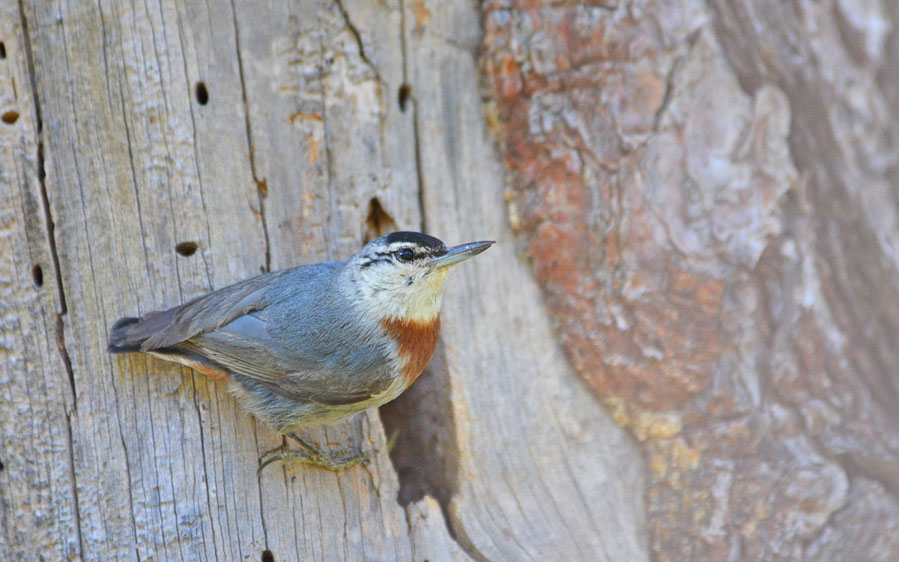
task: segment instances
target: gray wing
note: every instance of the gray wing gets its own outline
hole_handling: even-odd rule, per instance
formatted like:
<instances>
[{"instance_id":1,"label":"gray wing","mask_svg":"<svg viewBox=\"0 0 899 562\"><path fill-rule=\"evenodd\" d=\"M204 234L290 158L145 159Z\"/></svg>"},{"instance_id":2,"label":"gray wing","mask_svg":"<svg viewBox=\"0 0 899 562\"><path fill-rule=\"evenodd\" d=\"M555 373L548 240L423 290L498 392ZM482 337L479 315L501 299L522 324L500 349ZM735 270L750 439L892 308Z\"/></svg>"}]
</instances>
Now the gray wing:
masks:
<instances>
[{"instance_id":1,"label":"gray wing","mask_svg":"<svg viewBox=\"0 0 899 562\"><path fill-rule=\"evenodd\" d=\"M140 319L123 319L113 327L110 345L111 351L151 351L200 358L212 366L256 380L274 392L294 400L327 404L347 404L363 401L386 389L390 381L377 373L385 362L385 350L376 345L364 345L372 339L355 325L345 325L346 308L330 288L332 277L341 264L332 263L266 274L228 287L169 310L151 313Z\"/></svg>"},{"instance_id":2,"label":"gray wing","mask_svg":"<svg viewBox=\"0 0 899 562\"><path fill-rule=\"evenodd\" d=\"M285 270L262 275L241 282L197 298L187 303L167 310L150 312L141 318L122 318L112 328L109 342L110 352L131 351L152 351L173 346L197 335L214 330L249 312L263 309L270 303L271 297L269 290L294 270Z\"/></svg>"},{"instance_id":3,"label":"gray wing","mask_svg":"<svg viewBox=\"0 0 899 562\"><path fill-rule=\"evenodd\" d=\"M346 343L357 348L351 360L341 359L341 352L332 345L309 338L298 339L289 348L284 341L272 336L266 328L264 314L247 314L221 328L186 341L179 346L209 359L230 371L258 381L274 393L301 402L314 402L331 405L348 404L364 401L381 392L389 386L389 379L378 375L379 367L384 365L384 354L375 346L366 346L360 341Z\"/></svg>"}]
</instances>

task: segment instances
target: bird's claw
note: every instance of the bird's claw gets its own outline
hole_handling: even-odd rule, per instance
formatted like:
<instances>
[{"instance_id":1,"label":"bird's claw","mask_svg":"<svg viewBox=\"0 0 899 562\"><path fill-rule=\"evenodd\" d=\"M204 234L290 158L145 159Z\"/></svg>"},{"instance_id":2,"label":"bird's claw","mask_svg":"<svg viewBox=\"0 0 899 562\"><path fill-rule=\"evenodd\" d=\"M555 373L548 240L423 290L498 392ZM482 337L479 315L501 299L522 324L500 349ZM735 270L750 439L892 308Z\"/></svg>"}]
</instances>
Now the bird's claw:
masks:
<instances>
[{"instance_id":1,"label":"bird's claw","mask_svg":"<svg viewBox=\"0 0 899 562\"><path fill-rule=\"evenodd\" d=\"M282 446L265 454L260 460L260 465L256 473L260 473L265 467L275 462L299 462L316 466L337 472L345 470L364 462L369 462L372 452L367 451L355 453L351 447L332 452L324 453L316 453L309 451L291 451ZM280 450L284 450L279 454L270 455ZM269 458L265 459L270 454Z\"/></svg>"},{"instance_id":2,"label":"bird's claw","mask_svg":"<svg viewBox=\"0 0 899 562\"><path fill-rule=\"evenodd\" d=\"M280 446L267 452L261 457L258 472L262 471L267 466L275 462L300 462L321 467L335 472L342 471L364 462L368 462L374 452L356 452L352 446L335 451L324 451L293 432L286 435L302 446L305 451L291 451L287 449L286 442ZM273 455L276 451L281 453Z\"/></svg>"}]
</instances>

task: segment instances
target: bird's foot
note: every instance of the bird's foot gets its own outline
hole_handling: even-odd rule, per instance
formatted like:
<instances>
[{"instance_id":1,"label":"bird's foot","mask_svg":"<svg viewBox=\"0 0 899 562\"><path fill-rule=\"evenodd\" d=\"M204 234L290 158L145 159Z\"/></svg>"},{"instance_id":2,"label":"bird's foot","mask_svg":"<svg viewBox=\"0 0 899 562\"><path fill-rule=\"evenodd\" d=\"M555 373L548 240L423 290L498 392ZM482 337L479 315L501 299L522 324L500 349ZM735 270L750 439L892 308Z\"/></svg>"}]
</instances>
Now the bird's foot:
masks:
<instances>
[{"instance_id":1,"label":"bird's foot","mask_svg":"<svg viewBox=\"0 0 899 562\"><path fill-rule=\"evenodd\" d=\"M343 471L368 460L370 457L370 452L350 453L345 455L345 450L338 451L324 455L318 455L304 451L293 451L287 450L282 453L273 455L264 460L260 459L260 464L257 472L261 472L267 465L277 462L299 462L316 466L336 472Z\"/></svg>"},{"instance_id":2,"label":"bird's foot","mask_svg":"<svg viewBox=\"0 0 899 562\"><path fill-rule=\"evenodd\" d=\"M260 459L259 467L257 472L261 472L266 466L275 462L299 462L316 466L337 472L348 469L358 464L366 462L370 459L372 452L355 452L353 446L334 451L324 451L304 440L294 433L287 435L297 441L306 450L302 451L289 451L286 444L265 453Z\"/></svg>"}]
</instances>

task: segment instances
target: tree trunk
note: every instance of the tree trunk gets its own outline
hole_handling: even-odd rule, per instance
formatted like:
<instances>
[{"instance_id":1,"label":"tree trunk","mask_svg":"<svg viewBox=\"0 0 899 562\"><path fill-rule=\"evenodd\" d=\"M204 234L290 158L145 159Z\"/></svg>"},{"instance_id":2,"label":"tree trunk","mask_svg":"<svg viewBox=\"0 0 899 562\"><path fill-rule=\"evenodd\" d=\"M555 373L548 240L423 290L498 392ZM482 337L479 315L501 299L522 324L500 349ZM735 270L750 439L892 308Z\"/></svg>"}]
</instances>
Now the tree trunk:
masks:
<instances>
[{"instance_id":1,"label":"tree trunk","mask_svg":"<svg viewBox=\"0 0 899 562\"><path fill-rule=\"evenodd\" d=\"M897 158L899 87L899 7L875 0L778 3L629 1L298 0L279 2L5 2L0 12L0 558L319 559L793 559L893 559L899 556L899 349L899 165ZM257 457L282 443L279 436L241 410L225 389L190 370L142 355L109 356L107 332L116 319L174 305L264 271L350 256L365 240L392 229L424 230L451 243L496 238L498 245L452 274L445 294L440 344L426 374L396 402L347 422L304 432L312 440L335 447L353 442L376 452L371 463L337 474L299 465L274 466L257 475Z\"/></svg>"}]
</instances>

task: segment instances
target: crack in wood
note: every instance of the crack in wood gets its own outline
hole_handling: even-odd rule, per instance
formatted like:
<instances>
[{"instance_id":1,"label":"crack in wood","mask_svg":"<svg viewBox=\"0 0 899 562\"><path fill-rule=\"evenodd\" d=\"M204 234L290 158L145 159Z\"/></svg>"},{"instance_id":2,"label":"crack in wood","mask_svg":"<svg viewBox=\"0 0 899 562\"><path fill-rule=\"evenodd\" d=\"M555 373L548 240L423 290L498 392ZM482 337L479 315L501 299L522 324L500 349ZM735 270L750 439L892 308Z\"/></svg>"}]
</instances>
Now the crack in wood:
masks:
<instances>
[{"instance_id":1,"label":"crack in wood","mask_svg":"<svg viewBox=\"0 0 899 562\"><path fill-rule=\"evenodd\" d=\"M256 183L260 218L262 227L265 247L265 272L271 271L271 244L265 208L265 199L268 194L268 185L265 179L260 180L257 174L254 151L251 122L244 68L240 45L240 34L237 16L237 10L234 0L231 0L232 15L235 38L235 54L237 60L242 102L244 110L245 126L249 152L249 163L253 179ZM261 481L257 474L257 484L259 496L259 516L263 534L264 552L270 552L269 536L265 518L264 497ZM253 435L257 452L259 448L257 426L254 419L253 428Z\"/></svg>"},{"instance_id":2,"label":"crack in wood","mask_svg":"<svg viewBox=\"0 0 899 562\"><path fill-rule=\"evenodd\" d=\"M366 54L360 33L357 28L352 22L347 11L344 6L342 0L334 0L337 7L343 19L345 24L354 37L358 48L359 55L371 69L374 74L378 83L384 84L375 65L370 61Z\"/></svg>"},{"instance_id":3,"label":"crack in wood","mask_svg":"<svg viewBox=\"0 0 899 562\"><path fill-rule=\"evenodd\" d=\"M268 535L268 531L264 514L263 501L263 490L261 477L261 473L257 473L257 483L259 498L259 514L263 535L263 541L266 551L268 552L270 548ZM254 417L251 425L253 432L254 442L257 452L259 449L258 425Z\"/></svg>"},{"instance_id":4,"label":"crack in wood","mask_svg":"<svg viewBox=\"0 0 899 562\"><path fill-rule=\"evenodd\" d=\"M69 389L71 393L71 409L65 403L66 440L69 480L68 484L73 500L73 514L79 557L84 557L84 544L76 475L72 426L72 416L77 410L77 393L71 359L66 347L63 316L67 315L67 306L55 236L55 227L47 189L43 140L43 125L40 101L38 94L30 33L23 0L18 0L17 4L22 33L26 63L35 112L36 152L36 174L38 179L42 213L44 217L45 233L57 288L57 299L59 308L55 315L54 325L56 346L66 372ZM43 285L43 274L40 281L39 285ZM7 55L4 48L3 59Z\"/></svg>"},{"instance_id":5,"label":"crack in wood","mask_svg":"<svg viewBox=\"0 0 899 562\"><path fill-rule=\"evenodd\" d=\"M76 472L74 468L74 444L71 420L71 414L66 413L67 446L67 451L70 462L70 471L69 469L70 480L69 484L73 493L73 508L77 538L80 556L84 557L84 549L81 526L79 498L77 491L77 481Z\"/></svg>"},{"instance_id":6,"label":"crack in wood","mask_svg":"<svg viewBox=\"0 0 899 562\"><path fill-rule=\"evenodd\" d=\"M327 95L327 82L324 72L322 69L320 94L322 126L323 130L323 146L326 160L327 180L327 188L330 210L335 208L334 200L335 180L336 174L334 168L334 161L331 150L328 114ZM319 67L324 70L327 64L325 52L325 46L322 34L318 34L318 41L320 61ZM319 20L323 28L325 24Z\"/></svg>"},{"instance_id":7,"label":"crack in wood","mask_svg":"<svg viewBox=\"0 0 899 562\"><path fill-rule=\"evenodd\" d=\"M236 55L242 100L244 108L245 125L249 152L249 162L253 179L257 186L257 193L259 209L259 214L263 231L265 246L265 272L271 271L271 245L265 209L265 198L268 192L267 179L258 177L254 153L254 147L250 117L250 110L248 101L243 62L240 45L240 35L237 18L237 12L234 0L231 2L235 41Z\"/></svg>"},{"instance_id":8,"label":"crack in wood","mask_svg":"<svg viewBox=\"0 0 899 562\"><path fill-rule=\"evenodd\" d=\"M433 497L443 515L443 522L449 538L464 552L477 560L478 553L458 540L450 518L450 501L457 491L457 469L454 460L458 454L458 446L449 395L448 372L442 352L431 363L427 370L429 379L419 381L419 386L410 390L391 405L381 407L381 418L388 433L413 430L415 434L400 440L391 453L390 457L401 483L399 499L404 505L411 535L410 505L425 495ZM421 140L419 125L420 115L416 96L412 92L407 99L412 111L412 126L416 181L416 189L421 231L427 233L429 226L427 218ZM427 474L427 469L409 462L408 454L404 454L402 441L406 441L405 448L414 449L426 442L433 442L436 435L446 445L439 448L442 458L436 463L429 466L452 467L439 475ZM409 88L407 28L404 0L400 0L400 26L403 88ZM410 423L415 421L417 404L410 409L404 404L406 399L417 403L423 398L427 403L428 410L437 403L439 412L428 424Z\"/></svg>"},{"instance_id":9,"label":"crack in wood","mask_svg":"<svg viewBox=\"0 0 899 562\"><path fill-rule=\"evenodd\" d=\"M421 221L421 232L427 232L428 226L424 193L424 183L422 169L422 161L419 128L419 115L417 109L417 99L409 84L408 73L408 50L406 38L406 28L405 0L400 0L400 34L401 38L403 87L408 89L406 96L406 103L411 102L412 114L415 166L417 184L418 204Z\"/></svg>"},{"instance_id":10,"label":"crack in wood","mask_svg":"<svg viewBox=\"0 0 899 562\"><path fill-rule=\"evenodd\" d=\"M73 411L77 409L77 393L72 365L65 341L63 316L67 315L67 304L62 279L60 263L55 238L55 227L46 184L46 175L45 168L41 108L37 89L32 49L27 19L25 15L23 0L19 0L18 4L24 42L27 66L34 104L37 135L37 174L46 228L46 234L57 287L57 293L59 308L55 321L55 337L57 348L65 368L72 397L72 407Z\"/></svg>"}]
</instances>

